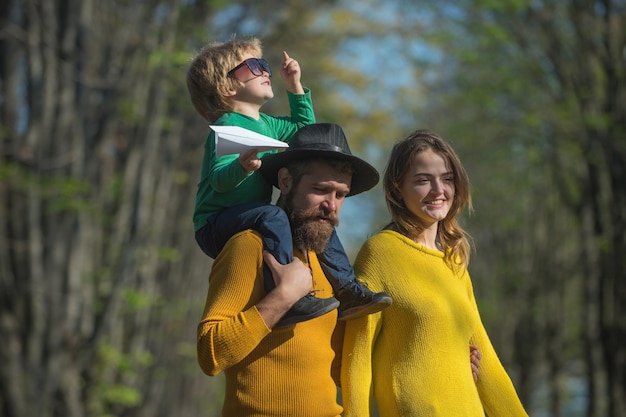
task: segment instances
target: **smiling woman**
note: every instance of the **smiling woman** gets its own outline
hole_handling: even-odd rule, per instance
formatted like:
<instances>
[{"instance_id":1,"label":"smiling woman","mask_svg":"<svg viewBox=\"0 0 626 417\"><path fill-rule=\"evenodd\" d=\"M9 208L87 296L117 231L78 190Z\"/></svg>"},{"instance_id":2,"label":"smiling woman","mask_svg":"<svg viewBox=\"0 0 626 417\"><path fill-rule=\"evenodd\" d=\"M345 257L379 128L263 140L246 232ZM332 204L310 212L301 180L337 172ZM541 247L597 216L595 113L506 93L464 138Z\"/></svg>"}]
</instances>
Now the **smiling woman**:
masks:
<instances>
[{"instance_id":1,"label":"smiling woman","mask_svg":"<svg viewBox=\"0 0 626 417\"><path fill-rule=\"evenodd\" d=\"M341 379L346 417L367 417L375 400L380 417L445 417L458 415L484 417L485 413L493 417L528 417L514 388L491 343L480 318L467 268L469 261L469 241L456 219L461 211L470 205L469 180L458 157L452 148L434 132L419 130L395 145L390 156L383 183L387 203L393 219L386 228L366 241L359 253L354 265L358 278L374 291L384 291L394 299L394 304L379 313L349 321L346 326L342 359ZM481 356L478 378L474 378L470 353L475 345Z\"/></svg>"}]
</instances>

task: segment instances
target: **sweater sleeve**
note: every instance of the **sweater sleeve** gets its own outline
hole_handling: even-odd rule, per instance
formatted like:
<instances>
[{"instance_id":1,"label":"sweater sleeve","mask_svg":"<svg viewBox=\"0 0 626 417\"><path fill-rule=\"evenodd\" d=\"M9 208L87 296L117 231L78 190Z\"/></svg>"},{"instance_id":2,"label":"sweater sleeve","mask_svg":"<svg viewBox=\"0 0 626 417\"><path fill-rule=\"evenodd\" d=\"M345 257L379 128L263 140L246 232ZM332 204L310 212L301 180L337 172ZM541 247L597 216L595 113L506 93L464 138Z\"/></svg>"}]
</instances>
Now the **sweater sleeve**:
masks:
<instances>
[{"instance_id":1,"label":"sweater sleeve","mask_svg":"<svg viewBox=\"0 0 626 417\"><path fill-rule=\"evenodd\" d=\"M519 399L511 380L499 359L485 329L479 314L469 274L466 272L463 278L465 282L470 300L475 312L478 317L478 325L471 339L471 343L477 345L482 355L477 385L480 399L484 409L490 417L529 417Z\"/></svg>"},{"instance_id":2,"label":"sweater sleeve","mask_svg":"<svg viewBox=\"0 0 626 417\"><path fill-rule=\"evenodd\" d=\"M288 97L290 108L290 116L270 116L262 113L261 116L263 117L273 133L274 138L285 142L289 142L295 133L302 127L306 125L315 123L315 117L311 98L311 94L309 90L305 88L305 94L295 94L288 92Z\"/></svg>"},{"instance_id":3,"label":"sweater sleeve","mask_svg":"<svg viewBox=\"0 0 626 417\"><path fill-rule=\"evenodd\" d=\"M197 330L197 354L200 367L207 375L215 375L240 362L271 332L254 305L263 297L263 280L256 277L262 277L262 241L257 232L245 231L232 237L213 264L209 279L209 286L203 315Z\"/></svg>"},{"instance_id":4,"label":"sweater sleeve","mask_svg":"<svg viewBox=\"0 0 626 417\"><path fill-rule=\"evenodd\" d=\"M307 88L304 88L305 92L304 94L296 94L287 92L290 107L291 119L301 127L305 125L312 124L316 122L313 108L311 91Z\"/></svg>"},{"instance_id":5,"label":"sweater sleeve","mask_svg":"<svg viewBox=\"0 0 626 417\"><path fill-rule=\"evenodd\" d=\"M228 192L234 189L252 173L246 173L238 160L239 154L216 156L215 151L215 133L211 130L205 146L205 151L203 163L207 165L207 179L212 188L219 192Z\"/></svg>"},{"instance_id":6,"label":"sweater sleeve","mask_svg":"<svg viewBox=\"0 0 626 417\"><path fill-rule=\"evenodd\" d=\"M372 414L373 384L372 356L375 343L381 326L382 314L380 312L347 321L344 338L341 373L342 395L345 417L368 417ZM354 266L359 280L366 282L371 280L373 274L375 275L376 264L371 262L371 254L369 242L366 242L360 251ZM378 288L369 286L373 290L378 290Z\"/></svg>"},{"instance_id":7,"label":"sweater sleeve","mask_svg":"<svg viewBox=\"0 0 626 417\"><path fill-rule=\"evenodd\" d=\"M366 417L371 415L373 392L372 367L372 351L379 328L381 312L355 319L347 322L343 348L341 377L344 411L344 417Z\"/></svg>"}]
</instances>

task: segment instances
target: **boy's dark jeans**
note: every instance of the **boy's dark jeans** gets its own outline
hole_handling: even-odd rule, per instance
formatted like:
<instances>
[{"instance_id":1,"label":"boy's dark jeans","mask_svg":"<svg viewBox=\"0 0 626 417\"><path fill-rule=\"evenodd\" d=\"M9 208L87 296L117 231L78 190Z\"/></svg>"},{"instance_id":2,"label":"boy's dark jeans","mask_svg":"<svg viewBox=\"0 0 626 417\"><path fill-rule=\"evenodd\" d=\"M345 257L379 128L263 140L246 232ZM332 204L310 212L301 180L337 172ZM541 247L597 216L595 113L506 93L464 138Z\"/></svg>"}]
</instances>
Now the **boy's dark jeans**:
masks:
<instances>
[{"instance_id":1,"label":"boy's dark jeans","mask_svg":"<svg viewBox=\"0 0 626 417\"><path fill-rule=\"evenodd\" d=\"M230 238L237 233L249 229L256 230L261 234L265 248L283 265L289 263L293 260L293 244L289 221L285 212L276 205L251 203L227 208L212 216L207 219L207 224L195 233L196 240L202 250L214 260ZM332 285L337 290L356 278L335 229L323 253L319 255L320 264ZM264 285L267 292L271 291L275 286L272 275L268 267L264 263Z\"/></svg>"}]
</instances>

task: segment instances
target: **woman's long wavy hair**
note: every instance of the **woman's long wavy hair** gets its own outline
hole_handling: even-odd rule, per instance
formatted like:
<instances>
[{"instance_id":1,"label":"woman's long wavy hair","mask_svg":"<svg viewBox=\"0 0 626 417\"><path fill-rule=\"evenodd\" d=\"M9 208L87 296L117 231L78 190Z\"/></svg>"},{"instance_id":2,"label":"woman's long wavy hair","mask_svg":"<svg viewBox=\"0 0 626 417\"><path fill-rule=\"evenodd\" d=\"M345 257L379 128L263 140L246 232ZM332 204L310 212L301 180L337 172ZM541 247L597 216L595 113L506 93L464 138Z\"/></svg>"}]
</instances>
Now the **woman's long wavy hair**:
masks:
<instances>
[{"instance_id":1,"label":"woman's long wavy hair","mask_svg":"<svg viewBox=\"0 0 626 417\"><path fill-rule=\"evenodd\" d=\"M410 238L415 239L425 230L426 225L406 207L401 194L401 187L414 159L415 155L429 149L441 156L453 173L454 177L455 193L451 208L445 219L438 222L437 241L444 249L446 262L453 270L460 266L467 267L469 263L471 247L469 236L458 223L457 216L467 207L470 212L472 207L469 179L459 158L451 146L435 132L424 130L417 130L404 139L394 145L384 174L383 185L386 201L392 220L385 228L394 230Z\"/></svg>"}]
</instances>

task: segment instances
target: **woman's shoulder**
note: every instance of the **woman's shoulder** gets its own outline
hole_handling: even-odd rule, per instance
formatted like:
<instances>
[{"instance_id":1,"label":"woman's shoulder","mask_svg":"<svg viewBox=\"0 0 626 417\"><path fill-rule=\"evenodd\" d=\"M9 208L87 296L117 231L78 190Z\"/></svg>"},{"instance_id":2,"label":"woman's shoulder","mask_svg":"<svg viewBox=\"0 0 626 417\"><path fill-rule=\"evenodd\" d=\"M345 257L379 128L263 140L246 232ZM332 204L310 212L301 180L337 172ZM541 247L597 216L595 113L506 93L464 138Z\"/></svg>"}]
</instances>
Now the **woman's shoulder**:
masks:
<instances>
[{"instance_id":1,"label":"woman's shoulder","mask_svg":"<svg viewBox=\"0 0 626 417\"><path fill-rule=\"evenodd\" d=\"M361 245L360 253L376 253L380 254L397 252L399 246L401 246L404 240L404 236L396 232L388 230L382 230L371 236Z\"/></svg>"},{"instance_id":2,"label":"woman's shoulder","mask_svg":"<svg viewBox=\"0 0 626 417\"><path fill-rule=\"evenodd\" d=\"M396 231L385 229L368 238L361 248L361 252L368 253L375 253L386 256L390 256L396 259L400 256L408 256L412 257L419 256L433 257L441 259L444 257L444 253L440 251L429 248Z\"/></svg>"},{"instance_id":3,"label":"woman's shoulder","mask_svg":"<svg viewBox=\"0 0 626 417\"><path fill-rule=\"evenodd\" d=\"M411 244L414 242L412 240L398 232L391 230L386 229L380 231L373 235L368 238L364 244L364 246L370 246L374 247L379 246L386 247L407 244Z\"/></svg>"}]
</instances>

